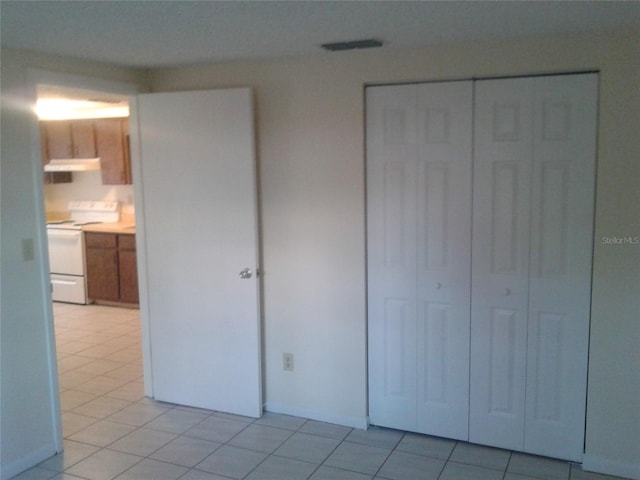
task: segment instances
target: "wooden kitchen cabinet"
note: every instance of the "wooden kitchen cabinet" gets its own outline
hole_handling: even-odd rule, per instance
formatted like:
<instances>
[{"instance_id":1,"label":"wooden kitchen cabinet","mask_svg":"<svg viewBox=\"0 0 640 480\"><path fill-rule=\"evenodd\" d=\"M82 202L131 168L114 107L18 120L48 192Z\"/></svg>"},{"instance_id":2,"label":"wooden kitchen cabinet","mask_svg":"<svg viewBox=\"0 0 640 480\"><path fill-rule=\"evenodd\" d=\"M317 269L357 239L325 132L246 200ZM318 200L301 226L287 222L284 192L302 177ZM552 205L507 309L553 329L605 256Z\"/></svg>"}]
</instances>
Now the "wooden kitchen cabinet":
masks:
<instances>
[{"instance_id":1,"label":"wooden kitchen cabinet","mask_svg":"<svg viewBox=\"0 0 640 480\"><path fill-rule=\"evenodd\" d=\"M98 155L101 159L102 184L131 184L131 171L128 141L128 118L101 118L94 121Z\"/></svg>"},{"instance_id":2,"label":"wooden kitchen cabinet","mask_svg":"<svg viewBox=\"0 0 640 480\"><path fill-rule=\"evenodd\" d=\"M119 277L119 290L120 300L127 303L138 303L139 301L136 248L135 235L124 235L120 234L118 237L118 255Z\"/></svg>"},{"instance_id":3,"label":"wooden kitchen cabinet","mask_svg":"<svg viewBox=\"0 0 640 480\"><path fill-rule=\"evenodd\" d=\"M122 304L139 304L135 241L135 234L124 234L85 232L85 239L88 297L97 303Z\"/></svg>"},{"instance_id":4,"label":"wooden kitchen cabinet","mask_svg":"<svg viewBox=\"0 0 640 480\"><path fill-rule=\"evenodd\" d=\"M100 157L102 184L132 184L128 136L128 118L99 118L97 119L69 120L49 120L40 122L43 159L43 164L49 163L50 159L89 158ZM45 176L46 183L69 183L72 178L70 172L56 172Z\"/></svg>"},{"instance_id":5,"label":"wooden kitchen cabinet","mask_svg":"<svg viewBox=\"0 0 640 480\"><path fill-rule=\"evenodd\" d=\"M93 123L93 120L54 120L40 122L46 144L47 158L65 159L74 158L94 158L97 156L95 131Z\"/></svg>"},{"instance_id":6,"label":"wooden kitchen cabinet","mask_svg":"<svg viewBox=\"0 0 640 480\"><path fill-rule=\"evenodd\" d=\"M45 184L71 183L73 179L72 176L72 172L44 172L43 179ZM47 134L47 130L44 122L40 122L40 131L41 147L42 163L43 167L48 163L50 158L52 158L49 154L49 148Z\"/></svg>"}]
</instances>

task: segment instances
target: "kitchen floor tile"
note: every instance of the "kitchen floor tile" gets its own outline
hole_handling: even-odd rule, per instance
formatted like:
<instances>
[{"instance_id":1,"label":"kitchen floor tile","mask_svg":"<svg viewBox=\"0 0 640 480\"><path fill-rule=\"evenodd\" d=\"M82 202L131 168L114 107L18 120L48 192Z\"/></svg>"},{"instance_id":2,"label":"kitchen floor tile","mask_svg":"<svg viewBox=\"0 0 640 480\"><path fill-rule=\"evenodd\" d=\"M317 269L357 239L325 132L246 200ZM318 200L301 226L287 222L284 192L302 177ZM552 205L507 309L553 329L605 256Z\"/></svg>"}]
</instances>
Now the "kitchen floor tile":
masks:
<instances>
[{"instance_id":1,"label":"kitchen floor tile","mask_svg":"<svg viewBox=\"0 0 640 480\"><path fill-rule=\"evenodd\" d=\"M207 416L203 414L199 414L172 409L160 415L145 425L148 428L179 434L183 433L203 421Z\"/></svg>"},{"instance_id":2,"label":"kitchen floor tile","mask_svg":"<svg viewBox=\"0 0 640 480\"><path fill-rule=\"evenodd\" d=\"M454 462L472 465L505 471L511 455L510 451L494 448L472 444L460 442L456 446L449 460Z\"/></svg>"},{"instance_id":3,"label":"kitchen floor tile","mask_svg":"<svg viewBox=\"0 0 640 480\"><path fill-rule=\"evenodd\" d=\"M306 480L318 467L318 465L289 458L285 458L276 456L270 456L253 470L246 478L246 480Z\"/></svg>"},{"instance_id":4,"label":"kitchen floor tile","mask_svg":"<svg viewBox=\"0 0 640 480\"><path fill-rule=\"evenodd\" d=\"M209 417L194 427L185 432L186 436L194 437L220 443L226 443L247 427L249 424L242 422L232 420L219 416L214 415Z\"/></svg>"},{"instance_id":5,"label":"kitchen floor tile","mask_svg":"<svg viewBox=\"0 0 640 480\"><path fill-rule=\"evenodd\" d=\"M113 398L117 398L134 402L136 402L144 398L144 385L142 381L132 381L116 389L109 392L105 395Z\"/></svg>"},{"instance_id":6,"label":"kitchen floor tile","mask_svg":"<svg viewBox=\"0 0 640 480\"><path fill-rule=\"evenodd\" d=\"M92 378L79 384L74 387L77 390L93 393L97 395L102 395L118 388L129 382L126 381L112 378L101 375Z\"/></svg>"},{"instance_id":7,"label":"kitchen floor tile","mask_svg":"<svg viewBox=\"0 0 640 480\"><path fill-rule=\"evenodd\" d=\"M311 420L307 420L299 430L299 432L326 437L338 440L342 440L353 431L353 428L334 424Z\"/></svg>"},{"instance_id":8,"label":"kitchen floor tile","mask_svg":"<svg viewBox=\"0 0 640 480\"><path fill-rule=\"evenodd\" d=\"M291 431L257 424L253 424L248 426L239 433L228 442L230 445L266 453L272 453L292 435Z\"/></svg>"},{"instance_id":9,"label":"kitchen floor tile","mask_svg":"<svg viewBox=\"0 0 640 480\"><path fill-rule=\"evenodd\" d=\"M327 459L324 463L326 465L368 474L375 474L387 458L391 452L391 449L387 449L343 441Z\"/></svg>"},{"instance_id":10,"label":"kitchen floor tile","mask_svg":"<svg viewBox=\"0 0 640 480\"><path fill-rule=\"evenodd\" d=\"M145 457L149 456L157 450L164 446L172 440L176 438L176 434L140 428L135 430L109 445L110 449Z\"/></svg>"},{"instance_id":11,"label":"kitchen floor tile","mask_svg":"<svg viewBox=\"0 0 640 480\"><path fill-rule=\"evenodd\" d=\"M299 429L304 424L306 420L301 418L292 416L265 412L262 417L255 421L256 424L264 425L294 431Z\"/></svg>"},{"instance_id":12,"label":"kitchen floor tile","mask_svg":"<svg viewBox=\"0 0 640 480\"><path fill-rule=\"evenodd\" d=\"M336 449L340 442L340 440L297 432L296 432L281 446L275 452L276 455L305 461L320 464Z\"/></svg>"},{"instance_id":13,"label":"kitchen floor tile","mask_svg":"<svg viewBox=\"0 0 640 480\"><path fill-rule=\"evenodd\" d=\"M397 450L420 455L447 460L456 445L456 441L425 435L410 433L406 433L395 449Z\"/></svg>"},{"instance_id":14,"label":"kitchen floor tile","mask_svg":"<svg viewBox=\"0 0 640 480\"><path fill-rule=\"evenodd\" d=\"M89 417L69 412L62 412L61 415L63 435L66 438L78 432L92 424L97 422L99 420L93 417Z\"/></svg>"},{"instance_id":15,"label":"kitchen floor tile","mask_svg":"<svg viewBox=\"0 0 640 480\"><path fill-rule=\"evenodd\" d=\"M58 474L53 471L49 470L36 466L12 478L11 480L49 480Z\"/></svg>"},{"instance_id":16,"label":"kitchen floor tile","mask_svg":"<svg viewBox=\"0 0 640 480\"><path fill-rule=\"evenodd\" d=\"M123 400L102 396L100 396L73 409L73 413L99 418L104 418L130 405L130 402Z\"/></svg>"},{"instance_id":17,"label":"kitchen floor tile","mask_svg":"<svg viewBox=\"0 0 640 480\"><path fill-rule=\"evenodd\" d=\"M308 480L370 480L373 478L369 475L363 474L337 468L321 465Z\"/></svg>"},{"instance_id":18,"label":"kitchen floor tile","mask_svg":"<svg viewBox=\"0 0 640 480\"><path fill-rule=\"evenodd\" d=\"M227 445L223 445L213 453L196 466L197 469L237 479L242 479L263 461L267 458L267 454L262 453L239 448Z\"/></svg>"},{"instance_id":19,"label":"kitchen floor tile","mask_svg":"<svg viewBox=\"0 0 640 480\"><path fill-rule=\"evenodd\" d=\"M176 438L152 454L151 458L187 467L193 467L210 455L222 445L221 443L212 442L201 439L182 436Z\"/></svg>"},{"instance_id":20,"label":"kitchen floor tile","mask_svg":"<svg viewBox=\"0 0 640 480\"><path fill-rule=\"evenodd\" d=\"M345 439L350 442L391 449L395 447L402 438L405 433L397 430L378 427L373 426L366 430L354 429Z\"/></svg>"},{"instance_id":21,"label":"kitchen floor tile","mask_svg":"<svg viewBox=\"0 0 640 480\"><path fill-rule=\"evenodd\" d=\"M40 467L49 469L58 472L62 472L99 450L100 447L72 441L70 440L64 440L63 445L64 451L53 456L39 464Z\"/></svg>"},{"instance_id":22,"label":"kitchen floor tile","mask_svg":"<svg viewBox=\"0 0 640 480\"><path fill-rule=\"evenodd\" d=\"M514 452L511 457L507 470L508 473L516 473L526 475L545 480L567 480L569 477L570 467L568 463L563 461L537 456Z\"/></svg>"},{"instance_id":23,"label":"kitchen floor tile","mask_svg":"<svg viewBox=\"0 0 640 480\"><path fill-rule=\"evenodd\" d=\"M102 449L70 468L65 472L74 475L90 480L111 480L134 465L143 460L141 457L106 449Z\"/></svg>"},{"instance_id":24,"label":"kitchen floor tile","mask_svg":"<svg viewBox=\"0 0 640 480\"><path fill-rule=\"evenodd\" d=\"M504 474L504 470L496 470L488 469L472 465L468 465L452 462L448 462L438 480L457 480L461 479L470 480L502 480Z\"/></svg>"},{"instance_id":25,"label":"kitchen floor tile","mask_svg":"<svg viewBox=\"0 0 640 480\"><path fill-rule=\"evenodd\" d=\"M109 420L135 426L142 426L170 410L168 408L152 405L137 403L132 403L108 417Z\"/></svg>"},{"instance_id":26,"label":"kitchen floor tile","mask_svg":"<svg viewBox=\"0 0 640 480\"><path fill-rule=\"evenodd\" d=\"M114 422L103 420L97 422L74 434L69 437L72 440L97 446L104 447L132 432L136 428L131 426Z\"/></svg>"},{"instance_id":27,"label":"kitchen floor tile","mask_svg":"<svg viewBox=\"0 0 640 480\"><path fill-rule=\"evenodd\" d=\"M96 398L96 395L89 393L71 389L60 392L61 411L69 411L79 406L87 403Z\"/></svg>"},{"instance_id":28,"label":"kitchen floor tile","mask_svg":"<svg viewBox=\"0 0 640 480\"><path fill-rule=\"evenodd\" d=\"M183 467L150 459L144 459L117 477L118 480L175 480L181 477L188 469Z\"/></svg>"},{"instance_id":29,"label":"kitchen floor tile","mask_svg":"<svg viewBox=\"0 0 640 480\"><path fill-rule=\"evenodd\" d=\"M378 476L394 480L436 480L445 465L445 461L429 457L402 452L393 451L377 473Z\"/></svg>"},{"instance_id":30,"label":"kitchen floor tile","mask_svg":"<svg viewBox=\"0 0 640 480\"><path fill-rule=\"evenodd\" d=\"M218 475L193 469L187 472L180 480L229 480L229 477L225 477Z\"/></svg>"}]
</instances>

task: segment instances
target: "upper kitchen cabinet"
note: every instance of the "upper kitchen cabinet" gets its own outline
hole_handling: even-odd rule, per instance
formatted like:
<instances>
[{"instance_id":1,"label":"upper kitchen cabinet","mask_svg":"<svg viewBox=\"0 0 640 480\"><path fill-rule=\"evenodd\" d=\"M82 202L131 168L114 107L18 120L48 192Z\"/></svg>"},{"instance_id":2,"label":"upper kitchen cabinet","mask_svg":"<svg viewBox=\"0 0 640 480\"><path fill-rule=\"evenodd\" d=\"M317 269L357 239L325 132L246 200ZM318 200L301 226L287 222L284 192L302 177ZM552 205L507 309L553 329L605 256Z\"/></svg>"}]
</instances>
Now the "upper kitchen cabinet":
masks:
<instances>
[{"instance_id":1,"label":"upper kitchen cabinet","mask_svg":"<svg viewBox=\"0 0 640 480\"><path fill-rule=\"evenodd\" d=\"M101 160L102 184L131 184L131 172L128 143L128 118L103 118L94 120L98 156Z\"/></svg>"},{"instance_id":2,"label":"upper kitchen cabinet","mask_svg":"<svg viewBox=\"0 0 640 480\"><path fill-rule=\"evenodd\" d=\"M40 122L47 147L47 155L48 159L89 158L94 158L97 156L96 145L96 138L93 124L93 120L57 120Z\"/></svg>"},{"instance_id":3,"label":"upper kitchen cabinet","mask_svg":"<svg viewBox=\"0 0 640 480\"><path fill-rule=\"evenodd\" d=\"M49 125L45 125L45 122L40 122L40 134L41 144L42 162L43 166L46 165L53 156L49 154ZM72 172L44 172L44 183L47 184L72 183ZM60 130L64 133L64 129L60 129L60 125L51 125L51 131L55 131ZM59 146L55 144L54 148L59 148ZM51 121L46 123L52 123ZM70 140L70 134L69 136L69 142Z\"/></svg>"},{"instance_id":4,"label":"upper kitchen cabinet","mask_svg":"<svg viewBox=\"0 0 640 480\"><path fill-rule=\"evenodd\" d=\"M44 165L52 159L87 158L100 158L102 183L111 185L116 184L131 184L131 172L128 141L128 118L99 118L79 120L53 120L40 122L41 129L43 160ZM70 173L66 172L67 178L56 181L52 180L55 175L61 178L57 171L54 175L48 174L45 180L52 176L50 183L58 183L71 181Z\"/></svg>"}]
</instances>

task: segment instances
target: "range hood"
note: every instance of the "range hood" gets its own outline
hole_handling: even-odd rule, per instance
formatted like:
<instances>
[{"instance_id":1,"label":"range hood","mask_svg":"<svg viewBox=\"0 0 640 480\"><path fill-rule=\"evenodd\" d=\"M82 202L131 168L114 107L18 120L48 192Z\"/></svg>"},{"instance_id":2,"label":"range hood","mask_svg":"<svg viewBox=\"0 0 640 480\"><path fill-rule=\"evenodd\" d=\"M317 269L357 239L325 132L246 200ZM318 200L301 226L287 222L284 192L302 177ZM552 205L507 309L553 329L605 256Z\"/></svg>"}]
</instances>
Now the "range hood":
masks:
<instances>
[{"instance_id":1,"label":"range hood","mask_svg":"<svg viewBox=\"0 0 640 480\"><path fill-rule=\"evenodd\" d=\"M44 165L44 172L70 172L87 171L100 170L100 158L75 158L71 159L51 159L48 163Z\"/></svg>"}]
</instances>

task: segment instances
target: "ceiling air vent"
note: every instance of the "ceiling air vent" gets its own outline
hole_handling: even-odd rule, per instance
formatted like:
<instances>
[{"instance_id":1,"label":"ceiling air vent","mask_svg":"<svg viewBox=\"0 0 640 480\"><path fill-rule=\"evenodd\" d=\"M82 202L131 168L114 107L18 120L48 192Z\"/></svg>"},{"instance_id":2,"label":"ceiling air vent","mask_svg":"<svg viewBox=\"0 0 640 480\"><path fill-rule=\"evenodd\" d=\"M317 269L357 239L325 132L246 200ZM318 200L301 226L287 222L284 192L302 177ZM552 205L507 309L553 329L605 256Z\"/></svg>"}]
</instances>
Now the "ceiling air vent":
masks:
<instances>
[{"instance_id":1,"label":"ceiling air vent","mask_svg":"<svg viewBox=\"0 0 640 480\"><path fill-rule=\"evenodd\" d=\"M383 44L381 41L373 39L367 39L363 40L359 40L346 42L339 42L322 44L321 47L329 51L342 51L358 49L373 48L381 47Z\"/></svg>"}]
</instances>

